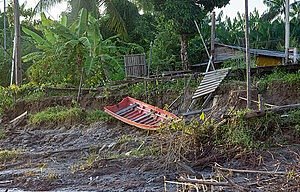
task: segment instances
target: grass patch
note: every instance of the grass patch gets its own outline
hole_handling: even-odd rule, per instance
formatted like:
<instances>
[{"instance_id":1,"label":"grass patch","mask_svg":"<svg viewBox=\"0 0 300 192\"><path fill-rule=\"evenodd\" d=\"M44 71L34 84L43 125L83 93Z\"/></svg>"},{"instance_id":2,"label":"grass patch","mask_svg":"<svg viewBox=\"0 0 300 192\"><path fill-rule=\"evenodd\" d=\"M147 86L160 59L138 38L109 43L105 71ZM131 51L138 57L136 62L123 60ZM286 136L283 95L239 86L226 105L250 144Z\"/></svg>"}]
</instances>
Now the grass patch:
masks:
<instances>
[{"instance_id":1,"label":"grass patch","mask_svg":"<svg viewBox=\"0 0 300 192\"><path fill-rule=\"evenodd\" d=\"M83 119L84 113L81 108L76 107L70 108L63 107L61 106L56 106L58 107L53 107L49 108L44 111L37 113L31 116L30 115L29 122L34 125L39 125L45 123L55 123L53 124L62 123L69 123L81 121Z\"/></svg>"},{"instance_id":2,"label":"grass patch","mask_svg":"<svg viewBox=\"0 0 300 192\"><path fill-rule=\"evenodd\" d=\"M291 127L294 134L295 135L293 136L300 137L300 110L292 110L294 111L290 111L286 114L286 118L283 119L282 124L282 125L289 126Z\"/></svg>"},{"instance_id":3,"label":"grass patch","mask_svg":"<svg viewBox=\"0 0 300 192\"><path fill-rule=\"evenodd\" d=\"M93 123L99 121L101 121L108 122L113 120L113 118L103 111L99 110L91 110L93 111L88 111L86 115L86 122L89 123Z\"/></svg>"},{"instance_id":4,"label":"grass patch","mask_svg":"<svg viewBox=\"0 0 300 192\"><path fill-rule=\"evenodd\" d=\"M3 128L0 128L0 140L5 139L6 138L6 134Z\"/></svg>"},{"instance_id":5,"label":"grass patch","mask_svg":"<svg viewBox=\"0 0 300 192\"><path fill-rule=\"evenodd\" d=\"M95 122L100 121L108 122L113 120L113 118L103 111L99 110L84 111L84 110L78 107L74 107L70 108L59 106L48 108L45 110L30 116L29 120L30 124L35 125L48 124L46 123L53 124L61 124L66 123L71 124L75 122L79 122L86 123L90 124Z\"/></svg>"},{"instance_id":6,"label":"grass patch","mask_svg":"<svg viewBox=\"0 0 300 192\"><path fill-rule=\"evenodd\" d=\"M266 89L268 85L270 85L274 83L281 83L292 84L299 83L300 81L300 71L299 71L295 73L288 73L283 71L277 70L275 72L260 79L259 80L258 89L260 90L264 90Z\"/></svg>"},{"instance_id":7,"label":"grass patch","mask_svg":"<svg viewBox=\"0 0 300 192\"><path fill-rule=\"evenodd\" d=\"M4 163L8 161L10 161L17 158L19 156L19 152L15 150L0 150L0 163Z\"/></svg>"},{"instance_id":8,"label":"grass patch","mask_svg":"<svg viewBox=\"0 0 300 192\"><path fill-rule=\"evenodd\" d=\"M5 109L11 107L12 107L14 101L13 97L13 93L11 89L2 87L0 85L0 116L1 116Z\"/></svg>"}]
</instances>

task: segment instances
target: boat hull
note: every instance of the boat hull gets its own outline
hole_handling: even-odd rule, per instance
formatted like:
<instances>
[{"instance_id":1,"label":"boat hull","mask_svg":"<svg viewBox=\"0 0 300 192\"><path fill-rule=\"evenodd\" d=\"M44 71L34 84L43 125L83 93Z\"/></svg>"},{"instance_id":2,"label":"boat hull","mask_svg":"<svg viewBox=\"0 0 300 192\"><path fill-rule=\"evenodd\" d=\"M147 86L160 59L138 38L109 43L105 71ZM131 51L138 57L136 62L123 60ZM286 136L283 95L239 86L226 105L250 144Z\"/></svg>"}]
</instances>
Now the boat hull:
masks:
<instances>
[{"instance_id":1,"label":"boat hull","mask_svg":"<svg viewBox=\"0 0 300 192\"><path fill-rule=\"evenodd\" d=\"M130 97L125 97L119 104L104 107L105 112L117 119L118 119L126 123L142 129L151 130L156 130L160 128L162 124L167 123L173 120L178 118L177 116L171 113L159 108L148 104Z\"/></svg>"}]
</instances>

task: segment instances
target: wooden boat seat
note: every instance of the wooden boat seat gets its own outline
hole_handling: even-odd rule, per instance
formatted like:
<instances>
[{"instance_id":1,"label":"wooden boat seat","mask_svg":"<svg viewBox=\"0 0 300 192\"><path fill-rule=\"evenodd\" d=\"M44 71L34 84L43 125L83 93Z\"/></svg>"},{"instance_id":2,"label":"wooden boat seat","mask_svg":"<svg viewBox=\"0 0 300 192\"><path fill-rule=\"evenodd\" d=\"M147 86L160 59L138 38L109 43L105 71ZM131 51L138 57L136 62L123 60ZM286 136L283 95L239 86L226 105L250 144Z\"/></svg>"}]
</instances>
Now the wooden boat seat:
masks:
<instances>
[{"instance_id":1,"label":"wooden boat seat","mask_svg":"<svg viewBox=\"0 0 300 192\"><path fill-rule=\"evenodd\" d=\"M132 110L134 110L134 108L140 106L136 103L133 104L117 112L116 114L121 116Z\"/></svg>"},{"instance_id":2,"label":"wooden boat seat","mask_svg":"<svg viewBox=\"0 0 300 192\"><path fill-rule=\"evenodd\" d=\"M151 116L152 113L147 113L143 115L134 119L132 119L132 121L137 122L138 122L150 116Z\"/></svg>"}]
</instances>

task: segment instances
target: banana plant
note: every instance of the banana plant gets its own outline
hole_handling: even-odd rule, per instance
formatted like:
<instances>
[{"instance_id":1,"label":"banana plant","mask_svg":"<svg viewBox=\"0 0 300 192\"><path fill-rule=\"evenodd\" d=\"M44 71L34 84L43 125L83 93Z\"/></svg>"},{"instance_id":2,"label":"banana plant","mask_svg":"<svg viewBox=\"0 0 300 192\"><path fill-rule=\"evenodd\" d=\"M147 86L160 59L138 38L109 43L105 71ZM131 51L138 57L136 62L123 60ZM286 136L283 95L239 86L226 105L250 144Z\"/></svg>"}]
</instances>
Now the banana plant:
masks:
<instances>
[{"instance_id":1,"label":"banana plant","mask_svg":"<svg viewBox=\"0 0 300 192\"><path fill-rule=\"evenodd\" d=\"M100 32L98 20L88 14L86 10L82 9L77 20L69 26L67 26L67 20L65 16L58 22L47 18L43 13L41 17L41 23L37 28L37 32L24 27L23 30L27 35L31 37L39 50L23 57L24 61L34 63L29 70L29 76L33 78L30 79L41 83L45 82L49 82L53 84L57 84L60 82L65 83L78 84L78 76L81 76L79 83L81 86L84 82L84 78L88 86L93 86L102 84L112 79L110 74L121 74L122 69L116 57L119 54L116 45L116 41L117 37L113 37L104 40Z\"/></svg>"}]
</instances>

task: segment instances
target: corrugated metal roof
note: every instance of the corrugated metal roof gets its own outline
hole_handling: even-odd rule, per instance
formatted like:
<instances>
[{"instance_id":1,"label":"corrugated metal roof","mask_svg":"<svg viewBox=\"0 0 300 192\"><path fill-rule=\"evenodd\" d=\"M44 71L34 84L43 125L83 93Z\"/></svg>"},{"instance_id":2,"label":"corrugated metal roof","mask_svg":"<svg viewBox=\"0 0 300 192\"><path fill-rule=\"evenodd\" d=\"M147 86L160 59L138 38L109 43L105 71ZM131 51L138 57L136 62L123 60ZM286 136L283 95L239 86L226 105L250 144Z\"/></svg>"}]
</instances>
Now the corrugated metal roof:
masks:
<instances>
[{"instance_id":1,"label":"corrugated metal roof","mask_svg":"<svg viewBox=\"0 0 300 192\"><path fill-rule=\"evenodd\" d=\"M285 58L285 53L280 51L275 51L260 49L250 49L250 53L254 55L261 55L265 56L281 58ZM229 45L224 44L216 43L216 45L226 47L233 49L239 50L241 51L245 51L245 48L244 47ZM299 59L299 54L298 57Z\"/></svg>"}]
</instances>

